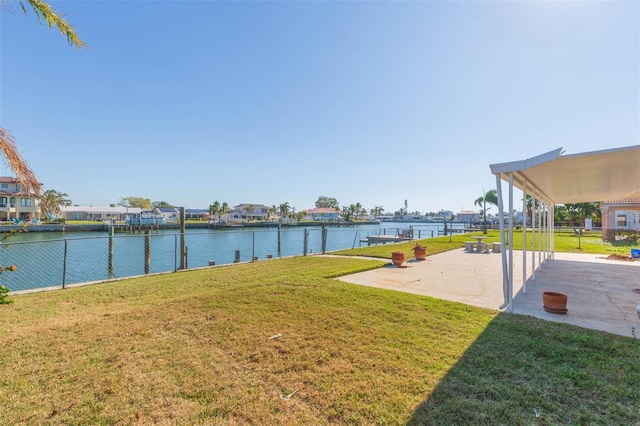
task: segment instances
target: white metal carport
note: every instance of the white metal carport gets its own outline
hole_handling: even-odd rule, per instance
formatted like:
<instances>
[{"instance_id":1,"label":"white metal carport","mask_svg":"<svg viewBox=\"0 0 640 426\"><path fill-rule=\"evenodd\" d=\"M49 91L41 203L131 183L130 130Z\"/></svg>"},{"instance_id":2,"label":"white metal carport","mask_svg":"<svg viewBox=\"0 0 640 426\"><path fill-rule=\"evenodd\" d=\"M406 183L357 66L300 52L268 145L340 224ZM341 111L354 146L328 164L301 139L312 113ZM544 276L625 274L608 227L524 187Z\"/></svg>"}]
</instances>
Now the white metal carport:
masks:
<instances>
[{"instance_id":1,"label":"white metal carport","mask_svg":"<svg viewBox=\"0 0 640 426\"><path fill-rule=\"evenodd\" d=\"M532 266L532 278L535 279L535 271L543 264L546 259L553 258L554 248L554 204L590 202L640 197L640 145L627 147L569 155L563 155L562 148L525 160L489 165L496 178L499 206L499 212L503 212L502 180L508 182L508 205L509 219L506 227L508 231L508 241L513 241L513 190L514 186L523 192L523 220L525 220L527 194L533 197L531 256ZM499 307L512 313L513 305L513 248L510 243L508 252L502 249L502 258L504 303ZM526 292L527 228L523 225L523 291ZM505 219L501 213L500 218L501 242L506 247Z\"/></svg>"}]
</instances>

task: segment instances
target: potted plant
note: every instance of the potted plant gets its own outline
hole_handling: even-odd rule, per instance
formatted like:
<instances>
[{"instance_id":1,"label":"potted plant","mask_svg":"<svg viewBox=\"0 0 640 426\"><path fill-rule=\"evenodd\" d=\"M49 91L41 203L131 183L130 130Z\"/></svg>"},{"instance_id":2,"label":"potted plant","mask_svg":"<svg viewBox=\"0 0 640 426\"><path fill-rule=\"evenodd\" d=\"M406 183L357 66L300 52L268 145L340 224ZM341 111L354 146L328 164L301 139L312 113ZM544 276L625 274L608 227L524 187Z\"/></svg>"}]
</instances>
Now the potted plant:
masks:
<instances>
[{"instance_id":1,"label":"potted plant","mask_svg":"<svg viewBox=\"0 0 640 426\"><path fill-rule=\"evenodd\" d=\"M418 260L425 260L426 258L426 247L420 245L420 243L416 243L412 250L413 250L415 259Z\"/></svg>"},{"instance_id":2,"label":"potted plant","mask_svg":"<svg viewBox=\"0 0 640 426\"><path fill-rule=\"evenodd\" d=\"M405 253L400 251L393 251L391 257L393 265L397 267L401 267L405 262Z\"/></svg>"},{"instance_id":3,"label":"potted plant","mask_svg":"<svg viewBox=\"0 0 640 426\"><path fill-rule=\"evenodd\" d=\"M566 314L567 311L566 307L567 303L567 295L561 293L555 292L547 291L542 293L543 301L543 307L547 312L559 314Z\"/></svg>"}]
</instances>

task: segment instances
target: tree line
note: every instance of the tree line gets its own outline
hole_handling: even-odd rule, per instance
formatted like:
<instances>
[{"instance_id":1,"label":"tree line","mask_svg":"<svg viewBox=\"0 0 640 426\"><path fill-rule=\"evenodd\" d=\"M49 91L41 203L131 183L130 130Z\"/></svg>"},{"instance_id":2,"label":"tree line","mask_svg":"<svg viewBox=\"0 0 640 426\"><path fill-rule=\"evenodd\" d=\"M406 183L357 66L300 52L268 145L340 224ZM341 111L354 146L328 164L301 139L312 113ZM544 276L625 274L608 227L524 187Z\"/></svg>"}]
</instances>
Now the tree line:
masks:
<instances>
[{"instance_id":1,"label":"tree line","mask_svg":"<svg viewBox=\"0 0 640 426\"><path fill-rule=\"evenodd\" d=\"M597 223L601 223L601 215L600 204L597 202L588 202L584 203L576 203L560 204L554 205L554 222L562 224L566 224L570 226L583 226L585 219L590 219ZM493 189L476 199L473 204L480 207L480 214L486 222L487 212L492 206L498 207L498 201L497 190ZM536 199L534 204L534 198L530 195L526 195L526 208L527 212L526 216L530 224L534 209L537 210L540 202Z\"/></svg>"}]
</instances>

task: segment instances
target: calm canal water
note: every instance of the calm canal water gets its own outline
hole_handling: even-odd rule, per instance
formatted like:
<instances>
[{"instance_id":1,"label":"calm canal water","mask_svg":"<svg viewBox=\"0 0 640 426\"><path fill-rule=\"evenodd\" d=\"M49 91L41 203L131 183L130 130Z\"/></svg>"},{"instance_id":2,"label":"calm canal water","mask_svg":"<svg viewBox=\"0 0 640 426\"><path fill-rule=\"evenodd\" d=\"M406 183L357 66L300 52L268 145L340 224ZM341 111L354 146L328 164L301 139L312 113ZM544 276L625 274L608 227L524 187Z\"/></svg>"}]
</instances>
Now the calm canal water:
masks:
<instances>
[{"instance_id":1,"label":"calm canal water","mask_svg":"<svg viewBox=\"0 0 640 426\"><path fill-rule=\"evenodd\" d=\"M175 230L155 231L150 234L148 256L145 256L145 235L140 233L128 234L114 234L111 260L113 269L109 269L109 236L103 233L23 233L7 239L0 244L0 265L5 266L13 264L19 269L15 272L5 272L0 277L0 283L13 291L58 286L145 274L147 268L149 273L174 271L180 267L180 236ZM187 267L194 268L207 266L213 261L217 265L233 263L237 249L240 253L240 261L249 261L255 256L260 259L300 255L304 253L305 235L307 231L307 252L311 254L322 252L322 229L318 227L283 228L280 234L280 252L278 252L278 233L277 228L229 230L187 230L185 234L185 244L187 248ZM359 241L369 236L385 234L394 235L400 230L414 229L414 238L425 238L436 237L445 228L442 223L387 223L377 225L365 225L342 227L327 227L326 252L367 245ZM455 228L462 228L462 224L455 224Z\"/></svg>"}]
</instances>

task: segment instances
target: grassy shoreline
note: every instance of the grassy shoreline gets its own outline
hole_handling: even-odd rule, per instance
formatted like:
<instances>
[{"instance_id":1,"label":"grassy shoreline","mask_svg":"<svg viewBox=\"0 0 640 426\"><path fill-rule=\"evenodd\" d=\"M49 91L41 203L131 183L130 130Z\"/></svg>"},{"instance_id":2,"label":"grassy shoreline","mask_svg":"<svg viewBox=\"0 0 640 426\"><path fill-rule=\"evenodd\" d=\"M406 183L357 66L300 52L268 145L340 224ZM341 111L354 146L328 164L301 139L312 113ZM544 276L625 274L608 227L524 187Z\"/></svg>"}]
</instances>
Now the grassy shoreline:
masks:
<instances>
[{"instance_id":1,"label":"grassy shoreline","mask_svg":"<svg viewBox=\"0 0 640 426\"><path fill-rule=\"evenodd\" d=\"M343 283L332 278L381 266L386 262L353 258L297 257L133 279L51 292L12 296L16 303L0 307L0 357L3 368L0 383L0 424L447 424L463 422L467 424L640 424L640 344L634 339L426 297ZM449 237L425 241L432 250L446 249Z\"/></svg>"},{"instance_id":2,"label":"grassy shoreline","mask_svg":"<svg viewBox=\"0 0 640 426\"><path fill-rule=\"evenodd\" d=\"M466 234L455 234L451 236L425 239L402 243L354 248L333 252L334 254L358 256L367 256L385 258L390 258L392 251L404 251L410 258L412 253L411 248L418 242L427 248L427 256L450 250L465 247L464 242L470 240L472 235L485 235L481 232ZM566 232L556 232L554 236L554 250L558 252L600 254L620 254L629 256L631 245L616 246L602 240L599 233L594 232L580 237L572 233ZM514 231L513 246L514 250L522 250L523 235L521 231ZM500 242L500 231L490 230L486 234L488 241ZM527 251L531 250L532 233L528 230L527 237ZM537 233L536 241L540 240Z\"/></svg>"}]
</instances>

